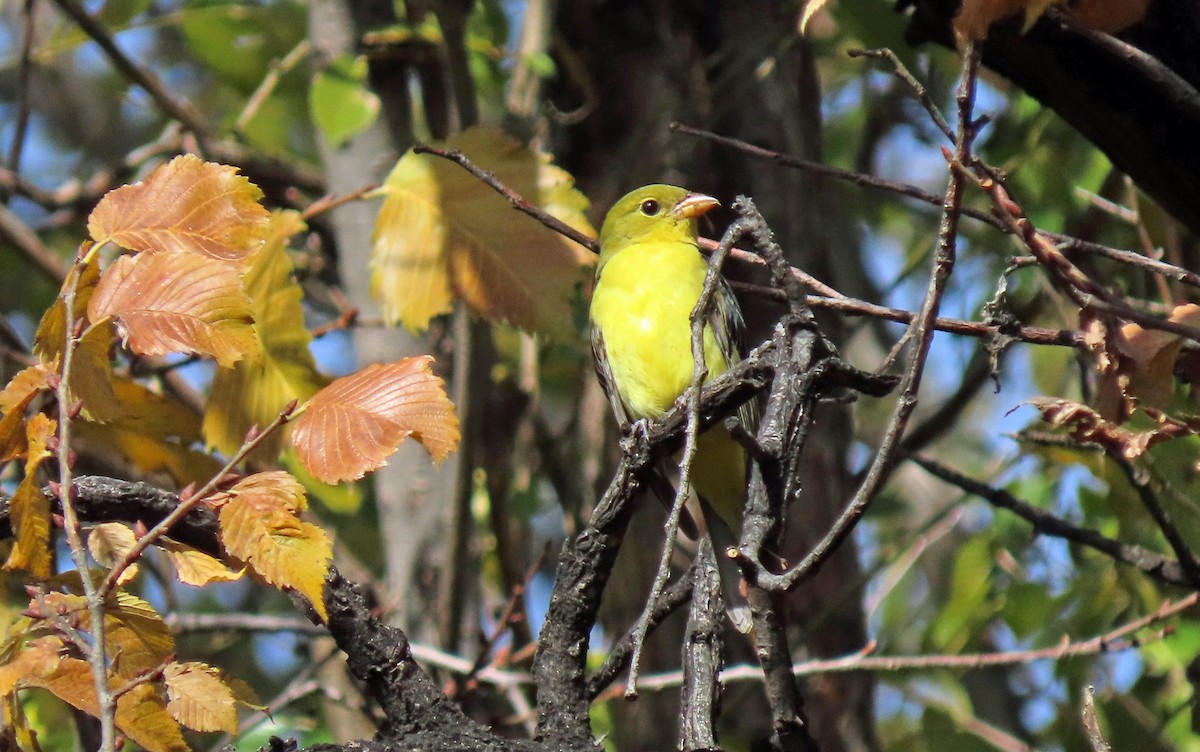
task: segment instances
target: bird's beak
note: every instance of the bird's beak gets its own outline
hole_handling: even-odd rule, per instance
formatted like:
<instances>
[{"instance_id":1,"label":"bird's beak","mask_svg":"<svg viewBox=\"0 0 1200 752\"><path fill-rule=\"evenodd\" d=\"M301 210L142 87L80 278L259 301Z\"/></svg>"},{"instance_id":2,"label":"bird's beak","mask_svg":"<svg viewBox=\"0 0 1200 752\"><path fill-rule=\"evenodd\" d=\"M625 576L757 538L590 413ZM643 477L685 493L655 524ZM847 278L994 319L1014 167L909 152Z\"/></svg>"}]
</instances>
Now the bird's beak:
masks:
<instances>
[{"instance_id":1,"label":"bird's beak","mask_svg":"<svg viewBox=\"0 0 1200 752\"><path fill-rule=\"evenodd\" d=\"M674 206L673 213L681 218L694 219L720 205L719 201L711 196L695 193L689 193Z\"/></svg>"}]
</instances>

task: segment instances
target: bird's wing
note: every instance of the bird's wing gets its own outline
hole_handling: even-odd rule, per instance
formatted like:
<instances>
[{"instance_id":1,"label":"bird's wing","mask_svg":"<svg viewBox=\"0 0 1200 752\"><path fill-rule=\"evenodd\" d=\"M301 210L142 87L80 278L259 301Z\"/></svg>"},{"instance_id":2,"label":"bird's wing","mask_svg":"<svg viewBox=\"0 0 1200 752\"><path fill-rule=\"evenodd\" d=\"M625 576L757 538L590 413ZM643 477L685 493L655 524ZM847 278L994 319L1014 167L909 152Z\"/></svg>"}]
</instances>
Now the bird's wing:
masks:
<instances>
[{"instance_id":1,"label":"bird's wing","mask_svg":"<svg viewBox=\"0 0 1200 752\"><path fill-rule=\"evenodd\" d=\"M590 329L590 336L593 354L593 360L597 376L603 389L609 400L620 427L624 431L631 422L626 408L621 398L612 373L601 329L593 323Z\"/></svg>"},{"instance_id":2,"label":"bird's wing","mask_svg":"<svg viewBox=\"0 0 1200 752\"><path fill-rule=\"evenodd\" d=\"M609 400L622 432L628 430L631 420L614 382L601 329L593 324L590 331L596 373L603 389ZM669 466L665 457L651 468L647 481L650 491L668 511L673 507L675 490L669 478ZM699 538L699 526L685 506L680 515L680 529L690 538L694 540Z\"/></svg>"},{"instance_id":3,"label":"bird's wing","mask_svg":"<svg viewBox=\"0 0 1200 752\"><path fill-rule=\"evenodd\" d=\"M717 340L722 351L727 354L727 367L732 368L737 362L748 354L748 344L746 340L746 325L738 302L726 280L722 277L719 282L719 286L716 296L716 302L709 316L708 324ZM761 416L761 407L757 398L751 398L739 407L737 415L743 429L752 435L756 434Z\"/></svg>"}]
</instances>

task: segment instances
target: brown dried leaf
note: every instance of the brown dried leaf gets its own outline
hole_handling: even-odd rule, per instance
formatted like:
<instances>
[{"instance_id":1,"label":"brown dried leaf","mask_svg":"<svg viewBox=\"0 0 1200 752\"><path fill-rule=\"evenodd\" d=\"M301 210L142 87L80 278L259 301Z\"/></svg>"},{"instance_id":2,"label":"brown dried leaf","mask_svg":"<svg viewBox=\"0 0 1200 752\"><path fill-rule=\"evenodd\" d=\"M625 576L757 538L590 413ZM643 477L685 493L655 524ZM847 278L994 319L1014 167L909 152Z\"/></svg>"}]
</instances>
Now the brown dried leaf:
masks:
<instances>
[{"instance_id":1,"label":"brown dried leaf","mask_svg":"<svg viewBox=\"0 0 1200 752\"><path fill-rule=\"evenodd\" d=\"M155 169L145 180L109 192L99 203L88 219L89 233L98 244L110 241L130 250L192 253L223 261L242 261L261 247L266 232L268 213L261 205L262 192L233 167L203 161L193 155L182 155Z\"/></svg>"},{"instance_id":2,"label":"brown dried leaf","mask_svg":"<svg viewBox=\"0 0 1200 752\"><path fill-rule=\"evenodd\" d=\"M445 393L443 381L432 373L432 357L419 356L388 364L374 364L357 373L339 379L315 395L304 408L293 429L292 440L300 460L313 475L323 482L333 483L360 478L367 472L382 466L402 441L410 435L416 438L438 463L457 447L459 429L454 407Z\"/></svg>"},{"instance_id":3,"label":"brown dried leaf","mask_svg":"<svg viewBox=\"0 0 1200 752\"><path fill-rule=\"evenodd\" d=\"M1152 0L1074 0L1067 5L1068 12L1086 26L1095 30L1115 34L1140 22L1144 17Z\"/></svg>"},{"instance_id":4,"label":"brown dried leaf","mask_svg":"<svg viewBox=\"0 0 1200 752\"><path fill-rule=\"evenodd\" d=\"M232 570L219 560L200 551L167 538L162 538L158 545L164 550L176 569L177 575L182 583L199 587L215 582L229 582L238 580L244 575L245 569Z\"/></svg>"},{"instance_id":5,"label":"brown dried leaf","mask_svg":"<svg viewBox=\"0 0 1200 752\"><path fill-rule=\"evenodd\" d=\"M1152 406L1165 406L1174 394L1176 359L1184 343L1184 338L1174 333L1145 328L1134 322L1121 327L1121 334L1115 345L1130 362L1127 372L1128 378L1124 385L1126 394L1135 398L1141 403ZM1175 307L1168 320L1174 323L1195 327L1200 326L1200 305L1189 303Z\"/></svg>"},{"instance_id":6,"label":"brown dried leaf","mask_svg":"<svg viewBox=\"0 0 1200 752\"><path fill-rule=\"evenodd\" d=\"M1040 398L1029 402L1041 412L1042 419L1056 426L1065 428L1074 440L1084 443L1095 443L1104 448L1106 452L1130 460L1138 458L1152 446L1182 436L1194 435L1200 430L1200 426L1176 419L1154 410L1147 410L1146 414L1155 419L1160 427L1154 430L1138 432L1127 429L1106 420L1095 411L1081 404L1061 399Z\"/></svg>"},{"instance_id":7,"label":"brown dried leaf","mask_svg":"<svg viewBox=\"0 0 1200 752\"><path fill-rule=\"evenodd\" d=\"M323 620L327 616L323 600L323 587L332 555L332 543L321 528L300 520L295 514L305 506L303 487L287 473L277 471L250 476L240 481L226 493L218 511L222 543L229 554L246 563L252 571L272 585L290 588L305 596Z\"/></svg>"},{"instance_id":8,"label":"brown dried leaf","mask_svg":"<svg viewBox=\"0 0 1200 752\"><path fill-rule=\"evenodd\" d=\"M987 38L988 30L992 23L1008 18L1020 12L1024 12L1023 31L1028 31L1045 12L1051 6L1065 2L1065 0L964 0L954 20L954 31L960 45L970 41L981 41Z\"/></svg>"},{"instance_id":9,"label":"brown dried leaf","mask_svg":"<svg viewBox=\"0 0 1200 752\"><path fill-rule=\"evenodd\" d=\"M164 680L168 696L167 711L179 722L189 728L204 732L223 731L230 734L237 734L238 722L235 696L223 680L219 670L199 662L178 663L172 662L164 670Z\"/></svg>"},{"instance_id":10,"label":"brown dried leaf","mask_svg":"<svg viewBox=\"0 0 1200 752\"><path fill-rule=\"evenodd\" d=\"M1111 327L1106 317L1089 308L1080 310L1080 328L1084 335L1084 342L1095 355L1097 372L1096 406L1101 418L1116 423L1123 423L1129 419L1135 407L1134 402L1127 393L1130 367L1129 359L1122 353L1119 344L1121 337L1120 330Z\"/></svg>"},{"instance_id":11,"label":"brown dried leaf","mask_svg":"<svg viewBox=\"0 0 1200 752\"><path fill-rule=\"evenodd\" d=\"M186 352L212 356L224 367L246 357L256 357L260 349L253 328L249 297L242 291L238 270L230 265L201 256L151 254L119 258L103 276L87 310L93 322L110 316L118 321L128 347L138 354L159 355L175 352Z\"/></svg>"},{"instance_id":12,"label":"brown dried leaf","mask_svg":"<svg viewBox=\"0 0 1200 752\"><path fill-rule=\"evenodd\" d=\"M528 217L515 213L505 199L455 164L439 158L411 153L402 156L378 193L386 197L376 221L372 253L372 295L380 301L386 319L412 330L424 330L433 316L449 311L454 298L462 298L474 312L488 320L505 320L525 330L569 337L574 333L572 299L590 280L594 255ZM595 235L586 218L587 200L573 185L573 178L544 155L528 149L498 129L476 126L449 140L445 145L462 151L518 193L583 233Z\"/></svg>"}]
</instances>

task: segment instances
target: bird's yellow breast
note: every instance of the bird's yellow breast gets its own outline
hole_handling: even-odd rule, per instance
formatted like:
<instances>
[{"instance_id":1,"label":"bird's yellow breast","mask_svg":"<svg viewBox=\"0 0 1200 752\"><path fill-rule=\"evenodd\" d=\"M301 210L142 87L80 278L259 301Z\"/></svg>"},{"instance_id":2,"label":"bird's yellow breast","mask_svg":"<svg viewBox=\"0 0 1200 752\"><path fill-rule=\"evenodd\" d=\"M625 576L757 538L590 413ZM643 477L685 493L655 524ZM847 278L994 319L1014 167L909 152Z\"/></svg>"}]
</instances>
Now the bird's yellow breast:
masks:
<instances>
[{"instance_id":1,"label":"bird's yellow breast","mask_svg":"<svg viewBox=\"0 0 1200 752\"><path fill-rule=\"evenodd\" d=\"M701 293L708 265L694 244L682 242L638 242L616 254L604 265L594 289L590 315L593 323L602 333L610 370L618 393L631 419L656 417L669 409L691 382L693 373L689 316ZM729 367L710 330L706 328L704 344L706 365L711 379Z\"/></svg>"}]
</instances>

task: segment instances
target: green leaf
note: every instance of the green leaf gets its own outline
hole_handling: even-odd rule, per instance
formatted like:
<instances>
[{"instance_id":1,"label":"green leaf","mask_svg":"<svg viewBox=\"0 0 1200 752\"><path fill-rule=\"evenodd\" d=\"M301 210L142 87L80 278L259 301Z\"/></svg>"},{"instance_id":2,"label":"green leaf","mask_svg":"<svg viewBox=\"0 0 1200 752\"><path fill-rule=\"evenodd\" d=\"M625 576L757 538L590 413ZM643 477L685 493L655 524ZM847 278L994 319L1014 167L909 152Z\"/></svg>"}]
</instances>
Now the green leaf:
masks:
<instances>
[{"instance_id":1,"label":"green leaf","mask_svg":"<svg viewBox=\"0 0 1200 752\"><path fill-rule=\"evenodd\" d=\"M974 627L985 622L994 609L984 607L989 593L993 559L989 537L977 536L968 542L960 549L954 564L948 599L942 611L930 627L930 641L938 649L945 652L956 652L962 649L976 632Z\"/></svg>"},{"instance_id":2,"label":"green leaf","mask_svg":"<svg viewBox=\"0 0 1200 752\"><path fill-rule=\"evenodd\" d=\"M381 104L379 97L366 87L367 63L365 56L345 55L335 59L314 77L310 91L309 102L313 120L324 135L330 146L339 147L374 123L378 116Z\"/></svg>"},{"instance_id":3,"label":"green leaf","mask_svg":"<svg viewBox=\"0 0 1200 752\"><path fill-rule=\"evenodd\" d=\"M306 28L305 7L298 3L276 3L268 7L234 2L184 9L180 14L180 29L189 48L217 78L247 94L257 88L274 60L283 56L304 37Z\"/></svg>"}]
</instances>

